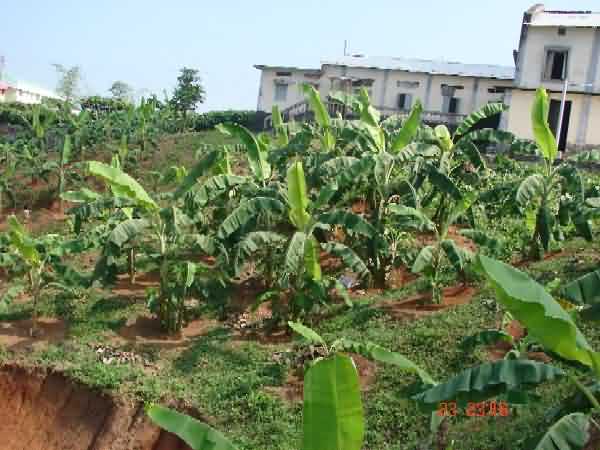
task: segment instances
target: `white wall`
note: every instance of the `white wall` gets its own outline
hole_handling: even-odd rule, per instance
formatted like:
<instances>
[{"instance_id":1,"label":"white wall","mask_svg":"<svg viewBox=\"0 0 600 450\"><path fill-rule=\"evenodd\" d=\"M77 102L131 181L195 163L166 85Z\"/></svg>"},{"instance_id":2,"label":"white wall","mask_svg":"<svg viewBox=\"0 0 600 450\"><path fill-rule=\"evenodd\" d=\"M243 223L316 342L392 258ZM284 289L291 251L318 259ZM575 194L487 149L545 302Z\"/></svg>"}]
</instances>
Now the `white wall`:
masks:
<instances>
[{"instance_id":1,"label":"white wall","mask_svg":"<svg viewBox=\"0 0 600 450\"><path fill-rule=\"evenodd\" d=\"M293 105L304 100L304 96L300 88L303 83L319 83L319 79L309 76L315 71L303 70L277 69L267 68L262 70L257 109L260 111L271 112L272 106L276 103L281 110ZM286 101L275 101L275 80L285 80L288 85ZM277 72L291 72L291 76L277 76Z\"/></svg>"},{"instance_id":2,"label":"white wall","mask_svg":"<svg viewBox=\"0 0 600 450\"><path fill-rule=\"evenodd\" d=\"M591 28L568 28L564 36L558 35L558 27L547 27L529 26L524 46L519 57L519 65L521 74L517 84L518 88L534 89L540 86L553 90L562 90L562 81L554 82L549 82L542 80L546 59L546 51L548 47L569 48L567 75L570 82L581 85L586 83L594 46L595 30ZM572 90L582 90L582 88L572 88ZM600 90L600 84L595 88ZM600 74L598 80L600 81Z\"/></svg>"},{"instance_id":3,"label":"white wall","mask_svg":"<svg viewBox=\"0 0 600 450\"><path fill-rule=\"evenodd\" d=\"M298 86L306 82L318 83L321 96L325 98L332 93L332 79L343 77L359 79L374 79L373 85L369 88L372 103L376 106L388 109L397 109L398 93L412 94L413 101L420 99L426 110L441 112L443 102L441 84L464 86L463 90L456 90L455 96L461 99L458 113L467 114L491 101L502 101L503 94L489 93L488 89L498 86L512 87L512 80L504 80L481 78L477 80L472 77L434 75L394 70L348 67L333 65L323 65L320 79L307 77L308 71L294 70L291 77L286 77L289 81L287 101L278 103L281 109L285 108L302 101L304 97ZM284 70L267 68L262 71L258 105L259 110L269 112L274 103L275 87L275 79L285 77L277 77L275 72ZM419 82L417 87L398 86L398 82ZM425 105L427 86L431 77L431 85L429 99L429 104Z\"/></svg>"}]
</instances>

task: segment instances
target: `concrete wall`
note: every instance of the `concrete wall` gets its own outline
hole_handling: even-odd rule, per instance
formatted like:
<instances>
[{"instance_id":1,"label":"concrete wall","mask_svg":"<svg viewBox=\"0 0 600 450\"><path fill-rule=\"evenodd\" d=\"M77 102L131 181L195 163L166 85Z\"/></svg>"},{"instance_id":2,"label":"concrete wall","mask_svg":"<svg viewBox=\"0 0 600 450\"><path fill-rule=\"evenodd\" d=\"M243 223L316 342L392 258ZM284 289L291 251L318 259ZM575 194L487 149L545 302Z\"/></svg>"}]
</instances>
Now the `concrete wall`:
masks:
<instances>
[{"instance_id":1,"label":"concrete wall","mask_svg":"<svg viewBox=\"0 0 600 450\"><path fill-rule=\"evenodd\" d=\"M546 53L549 48L564 48L569 50L567 70L567 76L570 82L581 86L571 88L575 91L584 91L583 85L593 80L587 79L591 74L596 75L596 81L600 82L600 71L595 70L592 66L598 67L598 53L600 49L595 40L599 39L597 30L590 28L568 28L564 37L558 34L559 27L546 27L528 26L525 39L519 58L520 75L516 81L516 86L520 88L534 89L540 86L553 90L562 90L563 85L562 81L543 81L543 73L546 62ZM595 88L595 92L600 92L600 83Z\"/></svg>"},{"instance_id":2,"label":"concrete wall","mask_svg":"<svg viewBox=\"0 0 600 450\"><path fill-rule=\"evenodd\" d=\"M588 96L578 93L571 93L567 96L567 100L572 102L567 139L567 148L585 147L595 145L600 145L600 128L598 127L600 115L600 96ZM530 139L534 138L532 130L531 117L531 109L535 95L535 91L526 91L514 89L511 95L510 106L508 116L507 129L521 138ZM560 93L551 93L549 98L560 101L562 96ZM590 101L589 113L586 113L586 101Z\"/></svg>"},{"instance_id":3,"label":"concrete wall","mask_svg":"<svg viewBox=\"0 0 600 450\"><path fill-rule=\"evenodd\" d=\"M442 111L443 98L441 85L445 84L464 87L455 91L455 97L460 98L459 113L467 114L491 101L502 101L504 95L500 93L491 93L487 90L497 86L512 87L512 80L503 80L455 76L434 75L402 71L371 68L360 68L330 65L323 65L320 79L308 76L311 72L298 70L294 70L291 77L277 77L275 73L279 70L269 68L262 70L258 104L258 110L270 112L272 106L275 102L275 80L285 78L289 81L288 94L286 101L276 103L283 109L303 100L304 96L298 88L300 84L307 82L318 83L321 96L325 99L332 91L332 79L347 77L358 79L374 79L372 86L368 88L372 102L375 106L390 109L397 109L398 95L403 93L412 95L413 101L420 98L425 110L436 111ZM419 83L414 87L408 87L401 82Z\"/></svg>"},{"instance_id":4,"label":"concrete wall","mask_svg":"<svg viewBox=\"0 0 600 450\"><path fill-rule=\"evenodd\" d=\"M258 101L257 110L271 113L272 105L277 104L281 110L293 105L304 100L304 96L299 87L304 83L318 83L320 79L309 76L315 71L304 70L274 69L268 68L262 70ZM275 101L275 80L280 80L285 81L288 85L287 97L285 101ZM277 76L277 72L291 72L291 76L284 77L282 76Z\"/></svg>"},{"instance_id":5,"label":"concrete wall","mask_svg":"<svg viewBox=\"0 0 600 450\"><path fill-rule=\"evenodd\" d=\"M591 107L589 116L589 120L587 128L586 137L586 144L589 145L600 146L600 96L595 96L591 98Z\"/></svg>"}]
</instances>

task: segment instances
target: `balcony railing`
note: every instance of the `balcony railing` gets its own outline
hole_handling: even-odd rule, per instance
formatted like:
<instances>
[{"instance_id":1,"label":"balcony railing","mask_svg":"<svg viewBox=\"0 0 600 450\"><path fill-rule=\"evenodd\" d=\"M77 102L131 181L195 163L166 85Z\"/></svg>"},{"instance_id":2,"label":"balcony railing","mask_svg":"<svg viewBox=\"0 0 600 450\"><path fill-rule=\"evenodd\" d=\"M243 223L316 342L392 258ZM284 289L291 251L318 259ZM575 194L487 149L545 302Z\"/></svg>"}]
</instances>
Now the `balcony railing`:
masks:
<instances>
[{"instance_id":1,"label":"balcony railing","mask_svg":"<svg viewBox=\"0 0 600 450\"><path fill-rule=\"evenodd\" d=\"M466 118L466 114L448 113L428 110L422 112L422 122L432 125L444 124L451 126L456 126ZM281 111L282 118L286 122L291 120L298 121L303 121L310 120L314 117L307 101L303 101L292 105ZM338 102L324 102L331 117L335 117L340 116L347 119L351 119L356 118L353 112L346 106ZM409 116L410 110L400 109L386 107L374 106L384 118L396 115L402 117ZM265 117L265 128L272 128L272 123L271 114Z\"/></svg>"}]
</instances>

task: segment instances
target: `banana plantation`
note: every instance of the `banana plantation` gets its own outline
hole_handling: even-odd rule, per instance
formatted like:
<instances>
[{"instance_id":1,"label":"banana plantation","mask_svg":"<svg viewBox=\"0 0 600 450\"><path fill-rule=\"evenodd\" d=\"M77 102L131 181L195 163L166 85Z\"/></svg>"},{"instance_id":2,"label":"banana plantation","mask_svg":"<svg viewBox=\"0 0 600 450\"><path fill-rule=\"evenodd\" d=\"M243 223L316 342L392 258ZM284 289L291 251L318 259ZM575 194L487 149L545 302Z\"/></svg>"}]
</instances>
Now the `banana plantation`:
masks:
<instances>
[{"instance_id":1,"label":"banana plantation","mask_svg":"<svg viewBox=\"0 0 600 450\"><path fill-rule=\"evenodd\" d=\"M546 91L538 90L530 114L535 141L525 141L505 131L482 128L481 123L507 109L502 103L489 103L455 127L425 125L418 101L407 116L382 118L364 89L356 96L335 97L352 118L332 117L316 90L308 84L302 89L311 108L311 121L285 123L276 107L270 116L272 128L258 133L232 116L208 131L191 132L153 99L116 111L86 111L74 116L68 107L3 110L0 115L14 125L12 136L0 137L0 391L5 399L0 418L22 440L1 448L77 449L414 450L559 450L600 448L600 338L595 321L600 320L600 256L595 239L600 211L600 177L581 154L563 159L548 121L549 101Z\"/></svg>"}]
</instances>

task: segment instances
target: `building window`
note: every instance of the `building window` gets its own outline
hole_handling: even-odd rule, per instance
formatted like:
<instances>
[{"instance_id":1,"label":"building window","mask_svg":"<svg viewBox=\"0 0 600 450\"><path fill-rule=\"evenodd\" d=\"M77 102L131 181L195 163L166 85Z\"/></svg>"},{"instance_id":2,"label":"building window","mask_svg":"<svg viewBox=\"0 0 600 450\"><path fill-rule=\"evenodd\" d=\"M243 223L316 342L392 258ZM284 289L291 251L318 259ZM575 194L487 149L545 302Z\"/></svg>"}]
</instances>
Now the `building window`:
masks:
<instances>
[{"instance_id":1,"label":"building window","mask_svg":"<svg viewBox=\"0 0 600 450\"><path fill-rule=\"evenodd\" d=\"M420 85L421 84L417 81L397 81L397 87L400 88L404 88L415 89L419 87Z\"/></svg>"},{"instance_id":2,"label":"building window","mask_svg":"<svg viewBox=\"0 0 600 450\"><path fill-rule=\"evenodd\" d=\"M506 92L507 91L507 87L505 86L495 86L493 87L488 89L488 93L495 94L502 94Z\"/></svg>"},{"instance_id":3,"label":"building window","mask_svg":"<svg viewBox=\"0 0 600 450\"><path fill-rule=\"evenodd\" d=\"M281 72L276 72L276 76L287 77L293 76L292 75L292 73L287 71L279 71Z\"/></svg>"},{"instance_id":4,"label":"building window","mask_svg":"<svg viewBox=\"0 0 600 450\"><path fill-rule=\"evenodd\" d=\"M546 56L544 72L544 80L552 80L561 81L565 79L567 74L568 56L568 50L551 49L546 51Z\"/></svg>"},{"instance_id":5,"label":"building window","mask_svg":"<svg viewBox=\"0 0 600 450\"><path fill-rule=\"evenodd\" d=\"M452 114L458 114L460 111L460 99L456 97L444 96L443 98L442 111L443 113Z\"/></svg>"},{"instance_id":6,"label":"building window","mask_svg":"<svg viewBox=\"0 0 600 450\"><path fill-rule=\"evenodd\" d=\"M559 26L558 31L558 35L561 36L565 36L567 34L567 30L566 27L562 26Z\"/></svg>"},{"instance_id":7,"label":"building window","mask_svg":"<svg viewBox=\"0 0 600 450\"><path fill-rule=\"evenodd\" d=\"M276 84L275 85L275 101L278 102L284 102L287 100L288 86L289 85L285 84L278 83Z\"/></svg>"},{"instance_id":8,"label":"building window","mask_svg":"<svg viewBox=\"0 0 600 450\"><path fill-rule=\"evenodd\" d=\"M412 95L410 94L405 93L401 93L399 94L398 95L398 101L397 103L398 109L403 110L409 110L412 106Z\"/></svg>"},{"instance_id":9,"label":"building window","mask_svg":"<svg viewBox=\"0 0 600 450\"><path fill-rule=\"evenodd\" d=\"M459 113L460 98L453 97L450 99L449 106L449 110L448 112L452 114L456 114Z\"/></svg>"}]
</instances>

